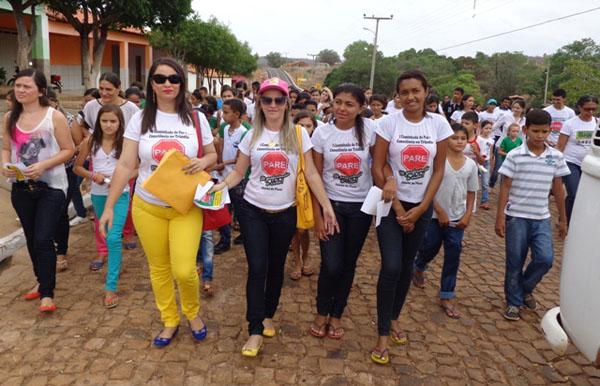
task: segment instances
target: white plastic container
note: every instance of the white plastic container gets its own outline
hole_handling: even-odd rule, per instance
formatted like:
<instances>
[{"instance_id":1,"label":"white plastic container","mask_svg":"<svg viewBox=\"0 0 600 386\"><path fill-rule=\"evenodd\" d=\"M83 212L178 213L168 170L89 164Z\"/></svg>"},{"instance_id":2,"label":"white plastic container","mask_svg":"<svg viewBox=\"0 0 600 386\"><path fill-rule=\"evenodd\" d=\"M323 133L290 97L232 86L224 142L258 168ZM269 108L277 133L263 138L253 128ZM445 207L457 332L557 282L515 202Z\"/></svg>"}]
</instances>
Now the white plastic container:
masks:
<instances>
[{"instance_id":1,"label":"white plastic container","mask_svg":"<svg viewBox=\"0 0 600 386\"><path fill-rule=\"evenodd\" d=\"M585 357L600 367L600 173L600 127L594 134L591 154L586 156L582 164L582 174L577 193L567 238L565 243L560 285L560 306L549 311L542 320L541 325L547 340L555 352L561 355L566 351L569 337Z\"/></svg>"}]
</instances>

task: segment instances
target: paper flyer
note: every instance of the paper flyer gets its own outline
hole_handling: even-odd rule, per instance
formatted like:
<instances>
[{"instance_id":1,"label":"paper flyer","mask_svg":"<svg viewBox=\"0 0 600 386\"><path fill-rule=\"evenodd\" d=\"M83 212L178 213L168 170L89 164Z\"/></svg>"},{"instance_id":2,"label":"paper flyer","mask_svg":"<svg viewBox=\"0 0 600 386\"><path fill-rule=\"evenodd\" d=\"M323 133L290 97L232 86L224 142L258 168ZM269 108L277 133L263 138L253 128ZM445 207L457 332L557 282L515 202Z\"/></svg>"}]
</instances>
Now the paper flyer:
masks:
<instances>
[{"instance_id":1,"label":"paper flyer","mask_svg":"<svg viewBox=\"0 0 600 386\"><path fill-rule=\"evenodd\" d=\"M21 162L18 163L6 163L5 166L6 168L11 170L15 172L16 174L15 180L18 182L25 181L26 177L24 176L24 172L27 168L28 167Z\"/></svg>"},{"instance_id":2,"label":"paper flyer","mask_svg":"<svg viewBox=\"0 0 600 386\"><path fill-rule=\"evenodd\" d=\"M230 203L230 199L228 191L226 187L222 190L218 191L208 194L208 192L214 185L213 181L208 181L205 185L198 184L195 195L194 200L194 204L199 207L203 209L212 210L217 210L222 209L225 205Z\"/></svg>"},{"instance_id":3,"label":"paper flyer","mask_svg":"<svg viewBox=\"0 0 600 386\"><path fill-rule=\"evenodd\" d=\"M388 215L391 208L392 202L385 202L382 198L382 190L374 185L369 191L361 208L361 211L367 214L371 215L376 216L376 228L380 223L382 218Z\"/></svg>"}]
</instances>

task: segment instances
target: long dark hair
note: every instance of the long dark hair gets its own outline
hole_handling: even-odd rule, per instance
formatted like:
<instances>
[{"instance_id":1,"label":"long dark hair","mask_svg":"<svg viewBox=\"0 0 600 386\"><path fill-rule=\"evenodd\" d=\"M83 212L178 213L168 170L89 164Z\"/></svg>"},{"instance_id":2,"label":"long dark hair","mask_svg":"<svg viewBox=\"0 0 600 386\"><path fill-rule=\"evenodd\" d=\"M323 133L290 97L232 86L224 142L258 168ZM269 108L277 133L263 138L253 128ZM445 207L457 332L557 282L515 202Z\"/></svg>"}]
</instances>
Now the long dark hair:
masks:
<instances>
[{"instance_id":1,"label":"long dark hair","mask_svg":"<svg viewBox=\"0 0 600 386\"><path fill-rule=\"evenodd\" d=\"M38 99L40 105L44 107L49 106L49 101L47 95L47 80L44 74L36 69L32 68L27 68L18 73L15 78L15 82L22 77L32 77L34 82L37 87L38 91L42 93ZM15 139L15 130L16 124L23 110L23 105L16 99L16 95L13 94L13 104L9 118L7 121L5 129L13 140Z\"/></svg>"},{"instance_id":2,"label":"long dark hair","mask_svg":"<svg viewBox=\"0 0 600 386\"><path fill-rule=\"evenodd\" d=\"M410 70L404 72L397 78L396 85L396 92L398 95L400 94L399 89L400 84L405 80L414 79L418 80L422 85L424 89L426 94L428 93L429 89L429 85L424 73L418 70ZM427 116L426 106L424 99L422 109L422 113L423 117Z\"/></svg>"},{"instance_id":3,"label":"long dark hair","mask_svg":"<svg viewBox=\"0 0 600 386\"><path fill-rule=\"evenodd\" d=\"M333 91L333 100L339 93L347 93L351 95L357 102L361 107L365 105L366 99L364 93L361 87L355 84L351 83L344 83L336 87ZM360 148L362 149L364 144L364 123L362 115L360 113L355 116L355 126L356 134Z\"/></svg>"},{"instance_id":4,"label":"long dark hair","mask_svg":"<svg viewBox=\"0 0 600 386\"><path fill-rule=\"evenodd\" d=\"M119 127L115 136L114 148L116 153L115 158L119 158L122 150L123 140L123 136L125 128L124 117L122 112L119 106L112 104L108 104L102 106L98 113L94 130L91 136L89 144L91 153L95 154L102 145L103 133L101 126L101 116L105 113L114 113L117 117L119 121Z\"/></svg>"},{"instance_id":5,"label":"long dark hair","mask_svg":"<svg viewBox=\"0 0 600 386\"><path fill-rule=\"evenodd\" d=\"M160 58L153 63L150 69L146 87L147 93L146 103L142 114L141 133L144 134L149 131L152 132L156 124L156 114L157 108L156 99L151 82L156 70L159 65L165 65L171 67L177 74L181 78L180 89L175 101L177 114L182 122L186 125L191 125L191 120L190 115L192 108L185 95L187 88L185 74L182 66L173 59L169 58Z\"/></svg>"}]
</instances>

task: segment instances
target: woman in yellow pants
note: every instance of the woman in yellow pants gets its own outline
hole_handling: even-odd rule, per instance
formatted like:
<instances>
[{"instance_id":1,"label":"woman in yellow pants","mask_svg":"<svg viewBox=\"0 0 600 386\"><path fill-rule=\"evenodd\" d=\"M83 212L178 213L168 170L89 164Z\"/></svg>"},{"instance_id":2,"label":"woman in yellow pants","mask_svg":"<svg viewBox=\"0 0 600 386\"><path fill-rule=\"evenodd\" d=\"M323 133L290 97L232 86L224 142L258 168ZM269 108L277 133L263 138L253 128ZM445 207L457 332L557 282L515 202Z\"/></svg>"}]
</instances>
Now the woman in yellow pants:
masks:
<instances>
[{"instance_id":1,"label":"woman in yellow pants","mask_svg":"<svg viewBox=\"0 0 600 386\"><path fill-rule=\"evenodd\" d=\"M135 227L148 260L152 287L164 327L153 342L156 347L166 347L177 333L180 321L175 298L173 279L177 282L183 315L188 319L194 340L200 341L206 337L206 327L199 314L199 281L196 269L196 254L202 230L202 211L195 206L184 216L141 187L143 183L157 167L163 155L170 149L177 149L193 160L183 170L189 174L197 173L214 165L217 158L209 125L203 114L199 114L202 140L202 158L196 158L199 148L198 136L190 115L195 113L185 98L185 78L183 68L173 60L164 58L156 60L150 69L147 86L147 98L145 108L132 117L125 131L122 152L114 174L104 212L100 221L101 231L112 226L113 207L118 197L134 170L139 158L139 174L133 204L132 214Z\"/></svg>"}]
</instances>

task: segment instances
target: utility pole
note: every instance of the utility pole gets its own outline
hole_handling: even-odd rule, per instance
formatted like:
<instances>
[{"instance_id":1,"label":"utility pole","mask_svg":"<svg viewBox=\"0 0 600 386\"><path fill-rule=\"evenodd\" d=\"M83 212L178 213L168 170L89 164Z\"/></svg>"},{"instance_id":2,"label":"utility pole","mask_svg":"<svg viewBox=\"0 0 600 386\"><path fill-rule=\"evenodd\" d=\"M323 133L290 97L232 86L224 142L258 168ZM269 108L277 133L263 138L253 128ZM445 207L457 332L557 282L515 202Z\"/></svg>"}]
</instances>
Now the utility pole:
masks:
<instances>
[{"instance_id":1,"label":"utility pole","mask_svg":"<svg viewBox=\"0 0 600 386\"><path fill-rule=\"evenodd\" d=\"M376 55L377 50L378 32L379 20L393 20L393 14L388 17L376 17L375 15L369 16L363 14L364 20L376 20L376 26L373 46L373 50L372 59L370 79L369 88L373 89L375 69Z\"/></svg>"},{"instance_id":2,"label":"utility pole","mask_svg":"<svg viewBox=\"0 0 600 386\"><path fill-rule=\"evenodd\" d=\"M548 65L545 72L546 72L545 84L544 97L544 106L547 102L547 97L549 78L550 64L548 61Z\"/></svg>"},{"instance_id":3,"label":"utility pole","mask_svg":"<svg viewBox=\"0 0 600 386\"><path fill-rule=\"evenodd\" d=\"M316 62L316 59L315 58L319 55L317 54L313 54L307 53L307 57L308 56L312 57L313 62L317 63Z\"/></svg>"}]
</instances>

